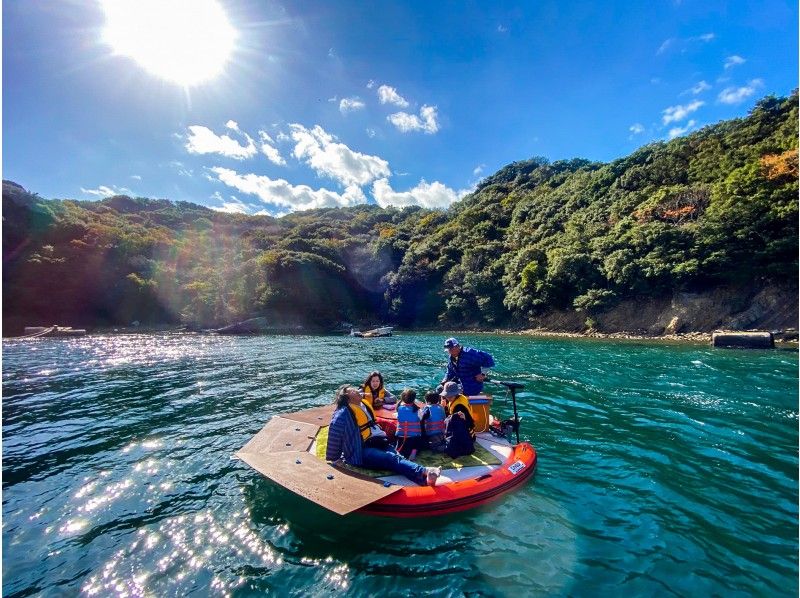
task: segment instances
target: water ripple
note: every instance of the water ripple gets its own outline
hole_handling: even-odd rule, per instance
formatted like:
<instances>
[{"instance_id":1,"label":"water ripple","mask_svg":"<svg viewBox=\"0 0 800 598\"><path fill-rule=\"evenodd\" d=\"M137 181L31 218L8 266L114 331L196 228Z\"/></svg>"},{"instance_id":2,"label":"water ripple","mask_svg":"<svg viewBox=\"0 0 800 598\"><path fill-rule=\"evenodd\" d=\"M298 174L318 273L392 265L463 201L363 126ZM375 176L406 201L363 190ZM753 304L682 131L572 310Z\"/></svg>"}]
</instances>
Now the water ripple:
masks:
<instances>
[{"instance_id":1,"label":"water ripple","mask_svg":"<svg viewBox=\"0 0 800 598\"><path fill-rule=\"evenodd\" d=\"M518 397L523 437L535 443L540 459L535 480L488 507L458 515L422 520L392 520L334 515L265 480L231 455L277 413L329 403L338 384L358 382L376 366L384 372L390 390L434 388L444 371L443 335L417 334L367 341L343 337L226 337L162 334L3 342L3 594L170 595L316 595L332 593L507 596L785 594L797 581L798 457L797 353L718 350L697 346L477 335L460 338L495 354L499 378L518 379L527 385ZM495 396L495 411L509 417L512 403L502 387L486 386Z\"/></svg>"}]
</instances>

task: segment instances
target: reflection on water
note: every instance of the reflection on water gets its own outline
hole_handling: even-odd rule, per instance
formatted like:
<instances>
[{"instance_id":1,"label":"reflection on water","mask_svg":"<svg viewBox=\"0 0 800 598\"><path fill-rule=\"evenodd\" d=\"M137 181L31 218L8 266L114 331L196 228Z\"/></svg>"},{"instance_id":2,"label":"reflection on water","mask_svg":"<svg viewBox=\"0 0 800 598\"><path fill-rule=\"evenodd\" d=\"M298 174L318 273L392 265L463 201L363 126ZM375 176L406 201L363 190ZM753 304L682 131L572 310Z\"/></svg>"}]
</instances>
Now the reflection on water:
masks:
<instances>
[{"instance_id":1,"label":"reflection on water","mask_svg":"<svg viewBox=\"0 0 800 598\"><path fill-rule=\"evenodd\" d=\"M495 354L500 378L518 379L528 386L519 396L523 435L540 452L537 474L526 486L481 510L431 519L403 520L334 515L267 481L231 456L275 414L328 403L339 383L361 381L372 368L382 369L391 390L433 388L443 373L442 335L403 335L370 341L338 337L225 337L190 335L107 336L3 342L3 596L76 594L107 596L314 594L527 595L782 594L797 586L798 458L797 353L717 350L706 347L479 335L461 339ZM495 407L508 416L512 407L503 389L495 386Z\"/></svg>"}]
</instances>

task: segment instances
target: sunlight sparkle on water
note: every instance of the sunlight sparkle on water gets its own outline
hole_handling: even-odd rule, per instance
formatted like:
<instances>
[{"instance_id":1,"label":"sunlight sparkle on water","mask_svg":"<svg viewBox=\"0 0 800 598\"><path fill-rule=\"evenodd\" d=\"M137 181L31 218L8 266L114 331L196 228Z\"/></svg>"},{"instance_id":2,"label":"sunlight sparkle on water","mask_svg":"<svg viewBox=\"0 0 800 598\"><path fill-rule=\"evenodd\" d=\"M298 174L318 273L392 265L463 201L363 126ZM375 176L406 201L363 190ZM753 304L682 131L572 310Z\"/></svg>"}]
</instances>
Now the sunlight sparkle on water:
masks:
<instances>
[{"instance_id":1,"label":"sunlight sparkle on water","mask_svg":"<svg viewBox=\"0 0 800 598\"><path fill-rule=\"evenodd\" d=\"M122 496L126 490L133 486L133 480L126 479L121 482L111 484L105 487L103 494L89 498L86 503L78 507L78 511L89 512L94 510L103 505L113 502ZM77 498L82 498L94 490L98 482L91 482L81 488L75 496Z\"/></svg>"},{"instance_id":2,"label":"sunlight sparkle on water","mask_svg":"<svg viewBox=\"0 0 800 598\"><path fill-rule=\"evenodd\" d=\"M209 568L209 559L213 557L215 561L245 558L255 566L280 566L284 561L275 550L250 529L249 513L237 512L229 516L234 521L218 522L210 511L201 511L192 516L183 515L162 522L156 530L140 529L128 548L118 553L102 567L102 576L91 575L82 589L89 594L104 594L120 586L133 595L153 595L178 592ZM245 579L238 576L227 580L219 572L214 571L214 580L210 586L224 595L244 583ZM338 587L342 587L340 581L342 571L331 572ZM155 563L155 571L150 571L143 563Z\"/></svg>"},{"instance_id":3,"label":"sunlight sparkle on water","mask_svg":"<svg viewBox=\"0 0 800 598\"><path fill-rule=\"evenodd\" d=\"M73 534L79 532L87 526L89 522L84 519L70 519L58 530L65 534Z\"/></svg>"},{"instance_id":4,"label":"sunlight sparkle on water","mask_svg":"<svg viewBox=\"0 0 800 598\"><path fill-rule=\"evenodd\" d=\"M168 337L152 337L143 342L134 338L123 336L105 338L100 342L93 343L91 350L93 357L85 361L83 367L102 368L116 368L128 365L139 365L143 366L170 363L186 358L195 357L202 353L202 343L189 347Z\"/></svg>"}]
</instances>

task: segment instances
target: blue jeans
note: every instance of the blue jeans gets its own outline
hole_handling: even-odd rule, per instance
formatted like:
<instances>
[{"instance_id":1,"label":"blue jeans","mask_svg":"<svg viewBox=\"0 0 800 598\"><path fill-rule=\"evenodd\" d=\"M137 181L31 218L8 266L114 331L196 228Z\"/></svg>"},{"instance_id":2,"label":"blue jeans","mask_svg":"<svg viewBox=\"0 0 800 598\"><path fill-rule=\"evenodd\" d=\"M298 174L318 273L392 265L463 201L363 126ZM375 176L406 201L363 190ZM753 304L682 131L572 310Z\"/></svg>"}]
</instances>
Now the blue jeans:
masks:
<instances>
[{"instance_id":1,"label":"blue jeans","mask_svg":"<svg viewBox=\"0 0 800 598\"><path fill-rule=\"evenodd\" d=\"M373 448L364 447L362 456L363 460L363 466L370 469L387 470L403 475L409 479L419 484L425 484L426 480L426 468L404 458L392 447L385 451Z\"/></svg>"}]
</instances>

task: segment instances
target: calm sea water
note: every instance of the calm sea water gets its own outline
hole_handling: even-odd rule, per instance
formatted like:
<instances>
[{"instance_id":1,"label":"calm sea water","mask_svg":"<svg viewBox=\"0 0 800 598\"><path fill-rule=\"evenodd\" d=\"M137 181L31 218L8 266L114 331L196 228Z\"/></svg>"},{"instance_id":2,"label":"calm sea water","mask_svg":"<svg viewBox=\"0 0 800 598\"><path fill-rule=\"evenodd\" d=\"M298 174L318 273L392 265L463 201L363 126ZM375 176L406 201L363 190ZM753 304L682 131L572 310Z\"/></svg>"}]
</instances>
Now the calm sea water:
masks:
<instances>
[{"instance_id":1,"label":"calm sea water","mask_svg":"<svg viewBox=\"0 0 800 598\"><path fill-rule=\"evenodd\" d=\"M523 437L537 447L540 462L533 481L488 507L454 516L410 521L332 515L273 484L231 456L275 414L328 403L339 383L361 381L372 368L382 369L392 390L430 388L444 373L443 335L409 334L370 340L333 337L223 337L163 334L3 342L2 596L55 595L183 596L276 594L302 596L350 592L354 595L623 596L798 595L798 353L790 351L728 351L699 346L475 335L461 340L494 353L498 376L528 384L520 399ZM498 388L495 403L506 416L512 407Z\"/></svg>"}]
</instances>

